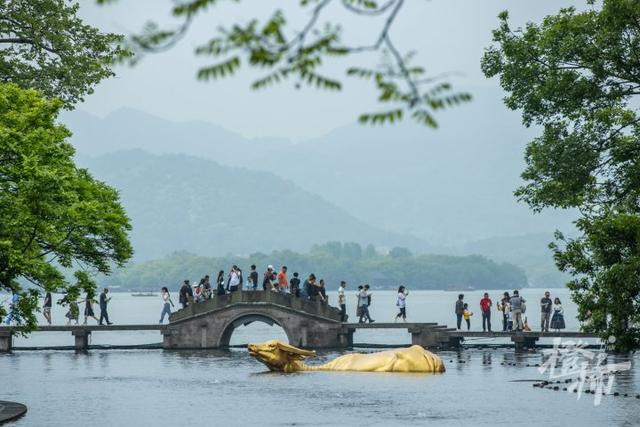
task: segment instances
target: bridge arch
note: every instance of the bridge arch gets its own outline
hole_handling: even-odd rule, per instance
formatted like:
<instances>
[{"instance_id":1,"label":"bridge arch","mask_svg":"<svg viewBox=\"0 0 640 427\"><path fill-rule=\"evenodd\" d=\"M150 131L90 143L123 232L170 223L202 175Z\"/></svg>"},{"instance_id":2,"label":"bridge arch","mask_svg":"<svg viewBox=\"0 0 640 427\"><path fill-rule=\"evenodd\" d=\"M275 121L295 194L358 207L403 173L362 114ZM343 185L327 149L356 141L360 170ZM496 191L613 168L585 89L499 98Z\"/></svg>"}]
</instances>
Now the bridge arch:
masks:
<instances>
[{"instance_id":1,"label":"bridge arch","mask_svg":"<svg viewBox=\"0 0 640 427\"><path fill-rule=\"evenodd\" d=\"M260 322L265 323L271 326L276 325L282 328L286 335L289 343L295 344L295 337L286 323L281 320L277 319L273 316L259 311L251 312L242 313L227 321L221 329L222 331L219 336L216 347L220 348L229 346L230 341L234 331L241 326L246 326L254 322Z\"/></svg>"},{"instance_id":2,"label":"bridge arch","mask_svg":"<svg viewBox=\"0 0 640 427\"><path fill-rule=\"evenodd\" d=\"M170 349L217 348L228 346L234 330L241 326L254 322L261 322L272 325L278 325L284 332L290 344L300 347L325 348L345 347L349 344L348 331L343 330L338 309L316 302L303 300L290 295L270 292L256 291L252 292L237 292L190 305L170 315L170 323L164 332L163 348Z\"/></svg>"}]
</instances>

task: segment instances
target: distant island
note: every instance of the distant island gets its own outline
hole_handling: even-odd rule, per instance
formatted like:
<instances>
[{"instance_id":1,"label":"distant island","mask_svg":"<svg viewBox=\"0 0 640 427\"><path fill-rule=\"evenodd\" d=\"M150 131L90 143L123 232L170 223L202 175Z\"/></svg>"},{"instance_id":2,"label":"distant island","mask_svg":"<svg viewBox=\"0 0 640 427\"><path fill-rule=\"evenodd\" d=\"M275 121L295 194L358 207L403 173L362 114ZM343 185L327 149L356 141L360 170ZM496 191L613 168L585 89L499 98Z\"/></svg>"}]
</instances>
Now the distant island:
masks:
<instances>
[{"instance_id":1,"label":"distant island","mask_svg":"<svg viewBox=\"0 0 640 427\"><path fill-rule=\"evenodd\" d=\"M523 268L507 263L497 263L481 255L456 256L444 255L415 255L406 248L396 247L385 253L380 253L371 245L364 247L357 243L329 242L321 245L316 245L307 253L300 253L288 250L274 251L269 254L255 253L248 256L203 257L183 251L174 253L164 258L137 263L115 272L113 276L100 278L102 285L117 286L124 290L137 291L163 286L176 290L181 282L186 279L193 281L209 274L213 283L218 271L223 270L227 273L232 265L238 265L247 277L251 263L255 264L261 277L267 265L272 264L277 270L283 265L289 266L289 276L298 271L302 279L312 272L319 278L324 278L328 289L336 289L341 279L353 285L368 283L375 289L393 289L402 283L413 289L438 290L522 288L528 286L527 276Z\"/></svg>"}]
</instances>

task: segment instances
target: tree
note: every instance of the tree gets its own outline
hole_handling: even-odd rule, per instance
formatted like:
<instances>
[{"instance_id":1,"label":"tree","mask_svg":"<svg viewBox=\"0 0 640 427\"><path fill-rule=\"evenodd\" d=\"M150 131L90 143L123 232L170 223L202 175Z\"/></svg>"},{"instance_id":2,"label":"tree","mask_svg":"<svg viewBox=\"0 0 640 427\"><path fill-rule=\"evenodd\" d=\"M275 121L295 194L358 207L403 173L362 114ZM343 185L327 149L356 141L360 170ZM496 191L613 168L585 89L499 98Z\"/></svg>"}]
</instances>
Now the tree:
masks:
<instances>
[{"instance_id":1,"label":"tree","mask_svg":"<svg viewBox=\"0 0 640 427\"><path fill-rule=\"evenodd\" d=\"M638 112L640 85L640 4L633 0L605 0L599 10L590 0L591 10L579 13L573 8L561 9L557 15L548 16L539 24L528 24L525 29L511 30L506 11L500 15L500 26L493 34L494 45L487 50L482 61L483 72L489 77L499 76L501 84L508 94L504 101L510 109L521 109L524 124L542 126L542 134L528 144L525 156L527 166L522 175L527 183L514 193L536 212L546 208L577 208L582 216L575 224L582 235L570 240L557 231L557 242L549 246L554 250L556 263L561 270L572 274L575 278L568 285L579 308L579 318L586 322L584 329L601 333L603 338L616 337L616 349L622 350L640 347L640 119Z\"/></svg>"},{"instance_id":2,"label":"tree","mask_svg":"<svg viewBox=\"0 0 640 427\"><path fill-rule=\"evenodd\" d=\"M372 81L379 95L377 100L385 106L385 110L359 115L359 122L374 124L399 121L408 115L419 123L432 127L438 126L432 113L471 100L469 93L452 93L451 85L443 81L447 74L427 77L424 67L412 65L413 52L403 53L395 46L391 30L399 13L405 4L405 0L389 0L382 3L374 0L299 0L296 5L310 15L305 24L292 30L283 10L276 10L264 21L253 19L246 23L236 23L232 26L219 28L217 35L195 49L197 55L213 58L215 62L198 69L197 78L207 81L233 76L243 65L265 73L251 84L252 89L262 89L287 81L295 80L295 88L305 85L327 90L341 90L343 84L339 79L322 74L322 65L331 59L368 52L380 52L382 60L377 68L348 67L345 75ZM134 63L146 53L162 52L174 46L186 33L199 14L220 2L220 0L189 0L175 3L170 14L181 22L174 28L162 28L154 22L149 22L141 33L129 38L129 47L135 52ZM351 45L343 39L341 26L331 22L320 22L323 15L332 4L339 4L344 14L373 18L384 17L384 22L369 45ZM96 0L103 5L114 0Z\"/></svg>"},{"instance_id":3,"label":"tree","mask_svg":"<svg viewBox=\"0 0 640 427\"><path fill-rule=\"evenodd\" d=\"M367 258L374 258L378 255L375 248L372 244L368 244L365 249L364 252L364 257Z\"/></svg>"},{"instance_id":4,"label":"tree","mask_svg":"<svg viewBox=\"0 0 640 427\"><path fill-rule=\"evenodd\" d=\"M14 317L23 327L24 331L32 330L37 324L35 315L39 290L65 293L64 302L76 300L81 290L93 296L95 285L88 273L110 274L113 266L123 266L132 255L132 249L126 234L131 227L115 190L92 178L88 171L76 167L73 161L74 149L66 140L71 134L64 126L55 123L56 117L63 105L63 101L46 99L37 91L23 89L14 84L0 83L0 290L16 292L21 296L18 306L14 308ZM76 282L71 284L62 270L76 267ZM0 307L0 322L7 313Z\"/></svg>"},{"instance_id":5,"label":"tree","mask_svg":"<svg viewBox=\"0 0 640 427\"><path fill-rule=\"evenodd\" d=\"M410 250L406 248L402 247L393 247L389 252L389 256L392 258L408 258L412 256L412 254Z\"/></svg>"},{"instance_id":6,"label":"tree","mask_svg":"<svg viewBox=\"0 0 640 427\"><path fill-rule=\"evenodd\" d=\"M126 51L119 45L123 38L119 35L102 33L97 29L84 24L77 16L79 5L65 0L8 0L0 3L0 81L15 83L24 88L37 89L48 97L62 99L65 108L70 109L86 95L93 92L93 86L103 79L114 74L110 66L115 58L126 56Z\"/></svg>"}]
</instances>

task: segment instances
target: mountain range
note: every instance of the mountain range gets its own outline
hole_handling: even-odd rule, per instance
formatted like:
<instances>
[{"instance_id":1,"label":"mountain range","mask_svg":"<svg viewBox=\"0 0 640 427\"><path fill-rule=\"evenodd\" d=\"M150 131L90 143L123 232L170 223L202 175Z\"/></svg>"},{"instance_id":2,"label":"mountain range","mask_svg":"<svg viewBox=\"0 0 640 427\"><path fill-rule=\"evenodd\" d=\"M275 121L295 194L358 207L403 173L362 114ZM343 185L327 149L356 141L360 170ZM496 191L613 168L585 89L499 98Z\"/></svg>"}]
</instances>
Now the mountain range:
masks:
<instances>
[{"instance_id":1,"label":"mountain range","mask_svg":"<svg viewBox=\"0 0 640 427\"><path fill-rule=\"evenodd\" d=\"M251 139L203 121L176 122L125 108L100 118L81 111L65 112L60 120L71 129L79 163L119 190L135 227L132 234L137 260L161 257L180 249L208 256L268 252L275 249L307 250L314 244L333 240L375 244L378 248L407 247L418 253L482 254L504 262L513 262L526 268L535 283L561 284L565 277L556 272L547 244L555 228L571 233L574 211L550 211L535 215L512 195L520 183L524 147L536 131L523 128L516 113L496 109L494 96L479 90L473 103L439 115L440 129L432 130L409 124L380 127L347 126L308 141L294 142L279 137Z\"/></svg>"},{"instance_id":2,"label":"mountain range","mask_svg":"<svg viewBox=\"0 0 640 427\"><path fill-rule=\"evenodd\" d=\"M248 139L215 125L201 121L173 122L138 111L125 109L116 111L103 118L76 111L66 114L62 119L74 133L72 140L80 153L91 156L138 148L154 154L186 154L215 161L220 164L268 172L290 181L306 191L318 195L372 226L402 234L409 234L440 247L449 247L487 238L549 232L557 228L569 228L574 213L553 211L535 215L524 205L515 200L513 192L521 182L519 176L524 167L523 154L525 144L534 134L521 126L518 115L505 110L496 114L495 99L481 91L476 91L473 103L439 115L440 129L434 130L409 124L380 127L348 126L312 140L294 143L282 138Z\"/></svg>"},{"instance_id":3,"label":"mountain range","mask_svg":"<svg viewBox=\"0 0 640 427\"><path fill-rule=\"evenodd\" d=\"M350 241L382 247L406 246L418 251L428 250L428 245L419 239L381 230L364 223L318 196L302 190L291 182L269 173L221 165L212 161L190 156L173 154L156 155L140 150L126 150L94 157L78 156L78 164L89 169L94 176L108 183L119 191L126 210L132 221L133 228L131 235L137 261L163 257L175 251L183 250L206 256L267 252L282 248L306 251L315 243L329 241Z\"/></svg>"}]
</instances>

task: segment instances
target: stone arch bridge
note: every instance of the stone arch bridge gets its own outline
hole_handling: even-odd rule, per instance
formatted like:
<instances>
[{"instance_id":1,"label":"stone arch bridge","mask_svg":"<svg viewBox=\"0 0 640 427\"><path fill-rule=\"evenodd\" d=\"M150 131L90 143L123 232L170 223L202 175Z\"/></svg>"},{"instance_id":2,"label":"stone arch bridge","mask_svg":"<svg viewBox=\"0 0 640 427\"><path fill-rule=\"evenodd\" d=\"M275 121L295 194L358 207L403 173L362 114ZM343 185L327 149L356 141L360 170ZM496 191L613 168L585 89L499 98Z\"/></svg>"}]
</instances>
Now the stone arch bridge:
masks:
<instances>
[{"instance_id":1,"label":"stone arch bridge","mask_svg":"<svg viewBox=\"0 0 640 427\"><path fill-rule=\"evenodd\" d=\"M323 348L332 348L349 347L354 330L343 327L338 309L317 301L308 301L288 294L260 291L239 291L193 304L172 314L169 325L163 330L163 348L170 349L219 348L228 346L232 334L237 327L257 321L279 325L285 332L290 343L300 347Z\"/></svg>"}]
</instances>

